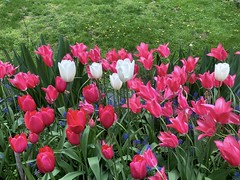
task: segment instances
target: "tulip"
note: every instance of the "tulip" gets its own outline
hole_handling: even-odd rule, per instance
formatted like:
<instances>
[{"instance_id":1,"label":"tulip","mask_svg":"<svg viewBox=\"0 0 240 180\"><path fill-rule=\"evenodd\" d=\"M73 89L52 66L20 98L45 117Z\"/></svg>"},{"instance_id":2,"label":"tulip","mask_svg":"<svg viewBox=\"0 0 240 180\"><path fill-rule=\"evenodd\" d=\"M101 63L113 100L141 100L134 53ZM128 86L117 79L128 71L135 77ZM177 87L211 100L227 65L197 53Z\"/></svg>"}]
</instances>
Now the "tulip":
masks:
<instances>
[{"instance_id":1,"label":"tulip","mask_svg":"<svg viewBox=\"0 0 240 180\"><path fill-rule=\"evenodd\" d=\"M40 55L42 58L44 62L48 67L52 67L53 65L53 61L52 59L53 53L51 48L50 45L46 46L47 45L41 45L43 46L39 47L37 51L35 51L35 53Z\"/></svg>"},{"instance_id":2,"label":"tulip","mask_svg":"<svg viewBox=\"0 0 240 180\"><path fill-rule=\"evenodd\" d=\"M112 159L114 155L113 146L114 145L110 145L110 146L104 143L101 148L101 151L104 157L108 160L108 159Z\"/></svg>"},{"instance_id":3,"label":"tulip","mask_svg":"<svg viewBox=\"0 0 240 180\"><path fill-rule=\"evenodd\" d=\"M99 47L96 45L95 45L94 49L91 49L88 54L88 56L92 61L93 62L97 62L101 59L101 55Z\"/></svg>"},{"instance_id":4,"label":"tulip","mask_svg":"<svg viewBox=\"0 0 240 180\"><path fill-rule=\"evenodd\" d=\"M146 161L144 157L140 155L135 155L133 158L132 162L130 164L130 172L133 178L136 179L144 179L146 177L147 173L147 166Z\"/></svg>"},{"instance_id":5,"label":"tulip","mask_svg":"<svg viewBox=\"0 0 240 180\"><path fill-rule=\"evenodd\" d=\"M230 135L229 135L224 139L223 143L222 141L214 141L217 147L220 151L221 155L230 165L235 166L235 167L240 166L240 143L239 139L238 141L233 137Z\"/></svg>"},{"instance_id":6,"label":"tulip","mask_svg":"<svg viewBox=\"0 0 240 180\"><path fill-rule=\"evenodd\" d=\"M118 74L116 73L112 73L114 74L110 75L110 80L111 86L114 88L112 89L119 90L122 86L122 81L120 79Z\"/></svg>"},{"instance_id":7,"label":"tulip","mask_svg":"<svg viewBox=\"0 0 240 180\"><path fill-rule=\"evenodd\" d=\"M201 81L202 85L205 89L212 89L214 85L214 81L215 79L213 73L211 74L208 72L203 73L205 74L199 74L199 80Z\"/></svg>"},{"instance_id":8,"label":"tulip","mask_svg":"<svg viewBox=\"0 0 240 180\"><path fill-rule=\"evenodd\" d=\"M145 159L148 166L152 168L157 166L157 162L158 163L156 158L151 149L152 148L148 148L144 153L144 155L143 155Z\"/></svg>"},{"instance_id":9,"label":"tulip","mask_svg":"<svg viewBox=\"0 0 240 180\"><path fill-rule=\"evenodd\" d=\"M155 68L156 66L157 74L160 76L166 76L167 74L168 69L169 65L169 63L165 64L161 63L161 65L160 66L156 65Z\"/></svg>"},{"instance_id":10,"label":"tulip","mask_svg":"<svg viewBox=\"0 0 240 180\"><path fill-rule=\"evenodd\" d=\"M60 62L58 62L58 66L61 78L66 82L71 82L73 81L76 74L76 66L74 61L68 60L62 60L60 64Z\"/></svg>"},{"instance_id":11,"label":"tulip","mask_svg":"<svg viewBox=\"0 0 240 180\"><path fill-rule=\"evenodd\" d=\"M91 103L90 105L86 100L83 102L81 101L79 104L79 108L82 108L88 115L92 115L94 111L94 107Z\"/></svg>"},{"instance_id":12,"label":"tulip","mask_svg":"<svg viewBox=\"0 0 240 180\"><path fill-rule=\"evenodd\" d=\"M210 56L215 58L220 61L224 61L227 57L228 54L227 53L223 47L222 48L222 44L218 44L218 47L217 48L213 48L211 49L211 53L208 53L207 56Z\"/></svg>"},{"instance_id":13,"label":"tulip","mask_svg":"<svg viewBox=\"0 0 240 180\"><path fill-rule=\"evenodd\" d=\"M57 98L59 94L59 93L55 87L51 85L50 85L46 88L42 88L44 87L40 88L47 93L46 94L45 98L49 104L53 104L53 103Z\"/></svg>"},{"instance_id":14,"label":"tulip","mask_svg":"<svg viewBox=\"0 0 240 180\"><path fill-rule=\"evenodd\" d=\"M86 123L86 113L83 109L77 110L75 110L69 109L67 113L67 123L70 130L77 134L81 133L85 129Z\"/></svg>"},{"instance_id":15,"label":"tulip","mask_svg":"<svg viewBox=\"0 0 240 180\"><path fill-rule=\"evenodd\" d=\"M25 78L27 87L30 88L34 88L40 83L39 76L38 76L34 74L32 74L28 71L26 75L25 73Z\"/></svg>"},{"instance_id":16,"label":"tulip","mask_svg":"<svg viewBox=\"0 0 240 180\"><path fill-rule=\"evenodd\" d=\"M197 61L198 63L199 57L194 58L191 56L189 56L187 60L183 59L181 61L185 67L186 71L186 72L191 73L193 71L194 71Z\"/></svg>"},{"instance_id":17,"label":"tulip","mask_svg":"<svg viewBox=\"0 0 240 180\"><path fill-rule=\"evenodd\" d=\"M92 118L88 121L88 125L92 128L95 126L95 122Z\"/></svg>"},{"instance_id":18,"label":"tulip","mask_svg":"<svg viewBox=\"0 0 240 180\"><path fill-rule=\"evenodd\" d=\"M223 82L224 84L230 87L233 87L235 82L236 74L232 75L234 76L228 75L228 76Z\"/></svg>"},{"instance_id":19,"label":"tulip","mask_svg":"<svg viewBox=\"0 0 240 180\"><path fill-rule=\"evenodd\" d=\"M159 118L162 114L162 109L160 105L157 101L156 99L152 100L148 100L146 101L146 105L142 106L149 111L154 117Z\"/></svg>"},{"instance_id":20,"label":"tulip","mask_svg":"<svg viewBox=\"0 0 240 180\"><path fill-rule=\"evenodd\" d=\"M17 153L21 153L26 150L27 146L27 139L25 134L23 133L22 132L19 136L18 134L13 137L9 137L9 142L11 147L13 151Z\"/></svg>"},{"instance_id":21,"label":"tulip","mask_svg":"<svg viewBox=\"0 0 240 180\"><path fill-rule=\"evenodd\" d=\"M159 46L156 50L156 52L160 53L160 54L163 58L167 58L170 54L170 49L168 47L168 42L167 44L159 45Z\"/></svg>"},{"instance_id":22,"label":"tulip","mask_svg":"<svg viewBox=\"0 0 240 180\"><path fill-rule=\"evenodd\" d=\"M176 148L178 145L178 140L176 136L177 135L172 134L169 130L169 132L160 132L160 135L158 137L159 140L163 142L158 145L160 146L174 148Z\"/></svg>"},{"instance_id":23,"label":"tulip","mask_svg":"<svg viewBox=\"0 0 240 180\"><path fill-rule=\"evenodd\" d=\"M54 109L53 109L49 107L45 107L47 108L42 107L39 112L41 113L43 122L44 122L45 126L49 126L54 122L55 118L55 116Z\"/></svg>"},{"instance_id":24,"label":"tulip","mask_svg":"<svg viewBox=\"0 0 240 180\"><path fill-rule=\"evenodd\" d=\"M101 104L99 107L99 118L101 123L106 129L110 128L113 124L115 119L116 119L114 111L114 108L110 105L108 105L104 107Z\"/></svg>"},{"instance_id":25,"label":"tulip","mask_svg":"<svg viewBox=\"0 0 240 180\"><path fill-rule=\"evenodd\" d=\"M33 98L31 97L33 96L31 96L27 94L28 95L18 96L18 103L20 107L20 109L24 111L24 112L29 111L37 110L36 109L36 104Z\"/></svg>"},{"instance_id":26,"label":"tulip","mask_svg":"<svg viewBox=\"0 0 240 180\"><path fill-rule=\"evenodd\" d=\"M27 128L28 129L32 132L38 134L42 132L44 130L45 126L42 116L42 114L41 113L36 111L36 110L32 111L27 111L24 116L24 119L25 125Z\"/></svg>"},{"instance_id":27,"label":"tulip","mask_svg":"<svg viewBox=\"0 0 240 180\"><path fill-rule=\"evenodd\" d=\"M162 115L166 117L172 117L173 115L173 109L172 102L170 101L166 101L168 102L165 102L163 107L162 108Z\"/></svg>"},{"instance_id":28,"label":"tulip","mask_svg":"<svg viewBox=\"0 0 240 180\"><path fill-rule=\"evenodd\" d=\"M140 96L137 97L136 94L133 94L131 98L129 98L129 106L130 110L134 113L138 113L141 112L142 106L140 102ZM127 104L123 104L125 105L121 105L123 106L121 107L128 108Z\"/></svg>"},{"instance_id":29,"label":"tulip","mask_svg":"<svg viewBox=\"0 0 240 180\"><path fill-rule=\"evenodd\" d=\"M44 147L39 149L39 152L37 156L36 161L38 169L41 173L45 173L52 172L54 170L55 166L55 159L53 150L48 146L44 146Z\"/></svg>"},{"instance_id":30,"label":"tulip","mask_svg":"<svg viewBox=\"0 0 240 180\"><path fill-rule=\"evenodd\" d=\"M38 134L31 132L30 133L28 137L29 140L32 144L36 144L38 142L38 138L39 138Z\"/></svg>"},{"instance_id":31,"label":"tulip","mask_svg":"<svg viewBox=\"0 0 240 180\"><path fill-rule=\"evenodd\" d=\"M150 81L145 85L141 85L139 89L139 92L137 94L145 100L148 100L149 101L157 99L157 101L160 97L160 94L151 86L151 82Z\"/></svg>"},{"instance_id":32,"label":"tulip","mask_svg":"<svg viewBox=\"0 0 240 180\"><path fill-rule=\"evenodd\" d=\"M70 128L67 128L66 131L66 135L69 142L73 145L79 145L80 143L80 134L74 133L73 130L72 132Z\"/></svg>"},{"instance_id":33,"label":"tulip","mask_svg":"<svg viewBox=\"0 0 240 180\"><path fill-rule=\"evenodd\" d=\"M130 59L128 60L132 61L132 54L131 53L127 53L127 51L123 48L120 50L118 50L118 55L120 58L121 59Z\"/></svg>"},{"instance_id":34,"label":"tulip","mask_svg":"<svg viewBox=\"0 0 240 180\"><path fill-rule=\"evenodd\" d=\"M149 52L148 48L148 44L142 43L141 42L139 47L138 45L137 48L139 54L137 54L135 55L141 59L139 60L138 61L142 63L143 67L147 70L150 70L152 67L154 59L153 56L153 50L150 50Z\"/></svg>"},{"instance_id":35,"label":"tulip","mask_svg":"<svg viewBox=\"0 0 240 180\"><path fill-rule=\"evenodd\" d=\"M141 79L135 77L134 76L131 80L127 81L127 86L128 88L137 92L141 90L140 89L141 85L145 85L144 84Z\"/></svg>"},{"instance_id":36,"label":"tulip","mask_svg":"<svg viewBox=\"0 0 240 180\"><path fill-rule=\"evenodd\" d=\"M117 61L116 68L118 74L121 81L124 82L128 81L129 80L133 77L134 71L135 61L130 62L130 59L126 58L127 59L121 60L121 59Z\"/></svg>"},{"instance_id":37,"label":"tulip","mask_svg":"<svg viewBox=\"0 0 240 180\"><path fill-rule=\"evenodd\" d=\"M178 116L176 118L172 118L168 119L171 121L171 124L168 124L167 127L169 127L173 128L179 132L180 134L184 134L188 133L188 128L187 119L188 121L187 117L188 118L186 114L184 112L180 111L179 113L178 111Z\"/></svg>"},{"instance_id":38,"label":"tulip","mask_svg":"<svg viewBox=\"0 0 240 180\"><path fill-rule=\"evenodd\" d=\"M102 72L103 74L102 69L102 64L100 63L93 62L91 66L90 64L90 72L93 78L98 79L100 79L102 76Z\"/></svg>"},{"instance_id":39,"label":"tulip","mask_svg":"<svg viewBox=\"0 0 240 180\"><path fill-rule=\"evenodd\" d=\"M106 59L111 62L117 61L119 59L118 54L115 49L111 49L113 50L108 51L106 55Z\"/></svg>"},{"instance_id":40,"label":"tulip","mask_svg":"<svg viewBox=\"0 0 240 180\"><path fill-rule=\"evenodd\" d=\"M69 60L74 61L74 60L70 54L68 53L61 59L64 60Z\"/></svg>"},{"instance_id":41,"label":"tulip","mask_svg":"<svg viewBox=\"0 0 240 180\"><path fill-rule=\"evenodd\" d=\"M22 91L26 91L28 87L27 88L26 80L25 76L26 77L25 73L21 72L19 72L19 73L15 75L13 79L8 79L11 84L15 87Z\"/></svg>"},{"instance_id":42,"label":"tulip","mask_svg":"<svg viewBox=\"0 0 240 180\"><path fill-rule=\"evenodd\" d=\"M219 64L215 64L215 68L214 73L215 79L222 82L223 81L228 77L230 71L230 67L228 63L217 63Z\"/></svg>"},{"instance_id":43,"label":"tulip","mask_svg":"<svg viewBox=\"0 0 240 180\"><path fill-rule=\"evenodd\" d=\"M99 101L100 97L99 96L99 90L97 86L95 85L97 84L92 84L85 86L82 91L84 97L87 102L91 104L96 102Z\"/></svg>"},{"instance_id":44,"label":"tulip","mask_svg":"<svg viewBox=\"0 0 240 180\"><path fill-rule=\"evenodd\" d=\"M58 92L62 93L66 90L67 84L60 76L57 76L55 79L55 86Z\"/></svg>"},{"instance_id":45,"label":"tulip","mask_svg":"<svg viewBox=\"0 0 240 180\"><path fill-rule=\"evenodd\" d=\"M212 117L208 115L206 116L202 119L197 120L197 122L198 126L194 128L197 130L202 132L204 133L198 136L198 140L199 140L207 136L210 137L215 133L216 129L216 123Z\"/></svg>"},{"instance_id":46,"label":"tulip","mask_svg":"<svg viewBox=\"0 0 240 180\"><path fill-rule=\"evenodd\" d=\"M168 179L165 172L165 168L163 166L160 171L156 172L157 173L153 176L151 176L147 179L150 180L168 180Z\"/></svg>"}]
</instances>

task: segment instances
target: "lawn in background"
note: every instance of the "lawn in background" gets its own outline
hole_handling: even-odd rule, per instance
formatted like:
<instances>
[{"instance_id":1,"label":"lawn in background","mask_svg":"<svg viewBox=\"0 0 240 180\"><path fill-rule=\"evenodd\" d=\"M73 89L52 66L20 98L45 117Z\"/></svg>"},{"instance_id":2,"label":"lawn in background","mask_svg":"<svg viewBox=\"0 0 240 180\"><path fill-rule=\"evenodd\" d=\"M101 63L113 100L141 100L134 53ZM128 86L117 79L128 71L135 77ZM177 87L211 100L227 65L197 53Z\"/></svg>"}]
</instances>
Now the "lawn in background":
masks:
<instances>
[{"instance_id":1,"label":"lawn in background","mask_svg":"<svg viewBox=\"0 0 240 180\"><path fill-rule=\"evenodd\" d=\"M181 47L187 48L190 46L195 54L200 55L205 47L216 47L220 41L226 49L233 48L240 51L240 8L237 8L233 1L221 0L160 0L156 1L144 0L88 0L43 0L39 1L31 0L1 0L0 5L0 49L6 49L10 54L13 49L18 50L21 43L24 43L32 49L36 47L40 39L41 33L45 38L47 43L50 43L54 47L60 35L66 37L72 45L76 42L82 42L91 48L96 44L105 52L112 48L119 49L123 47L130 51L134 51L136 46L141 42L149 43L151 47L156 47L161 43L169 43L170 50L177 50ZM0 51L0 59L4 59L3 53Z\"/></svg>"}]
</instances>

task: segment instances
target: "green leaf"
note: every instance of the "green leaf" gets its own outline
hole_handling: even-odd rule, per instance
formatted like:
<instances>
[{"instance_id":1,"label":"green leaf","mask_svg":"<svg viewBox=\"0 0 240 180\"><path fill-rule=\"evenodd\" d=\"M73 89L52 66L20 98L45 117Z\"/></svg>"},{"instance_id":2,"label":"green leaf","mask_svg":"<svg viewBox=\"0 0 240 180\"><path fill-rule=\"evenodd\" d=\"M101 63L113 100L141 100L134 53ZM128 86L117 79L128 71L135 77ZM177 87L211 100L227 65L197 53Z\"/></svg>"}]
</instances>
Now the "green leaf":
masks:
<instances>
[{"instance_id":1,"label":"green leaf","mask_svg":"<svg viewBox=\"0 0 240 180\"><path fill-rule=\"evenodd\" d=\"M79 156L75 153L74 149L63 149L65 150L55 151L56 154L61 153L66 155L74 160L78 161L76 162L81 162L81 160Z\"/></svg>"},{"instance_id":2,"label":"green leaf","mask_svg":"<svg viewBox=\"0 0 240 180\"><path fill-rule=\"evenodd\" d=\"M169 180L175 180L179 178L179 172L175 169L171 170L169 173L168 171L168 176Z\"/></svg>"},{"instance_id":3,"label":"green leaf","mask_svg":"<svg viewBox=\"0 0 240 180\"><path fill-rule=\"evenodd\" d=\"M101 176L100 172L102 172L100 170L99 161L98 157L90 157L92 158L88 158L88 162L92 171L94 174L97 180L101 180Z\"/></svg>"},{"instance_id":4,"label":"green leaf","mask_svg":"<svg viewBox=\"0 0 240 180\"><path fill-rule=\"evenodd\" d=\"M60 180L71 180L81 175L85 174L85 172L81 171L74 171L76 172L71 172L66 174L66 175L59 179Z\"/></svg>"},{"instance_id":5,"label":"green leaf","mask_svg":"<svg viewBox=\"0 0 240 180\"><path fill-rule=\"evenodd\" d=\"M89 133L90 131L90 127L88 126L87 125L82 135L81 139L80 146L82 150L83 156L85 159L86 161L87 156L88 142Z\"/></svg>"},{"instance_id":6,"label":"green leaf","mask_svg":"<svg viewBox=\"0 0 240 180\"><path fill-rule=\"evenodd\" d=\"M219 169L215 171L212 172L214 173L211 173L211 175L207 177L213 180L218 179L227 179L228 174L229 176L230 170L228 169Z\"/></svg>"},{"instance_id":7,"label":"green leaf","mask_svg":"<svg viewBox=\"0 0 240 180\"><path fill-rule=\"evenodd\" d=\"M28 168L23 165L22 166L23 168L26 176L28 180L34 180L35 179L31 173Z\"/></svg>"}]
</instances>

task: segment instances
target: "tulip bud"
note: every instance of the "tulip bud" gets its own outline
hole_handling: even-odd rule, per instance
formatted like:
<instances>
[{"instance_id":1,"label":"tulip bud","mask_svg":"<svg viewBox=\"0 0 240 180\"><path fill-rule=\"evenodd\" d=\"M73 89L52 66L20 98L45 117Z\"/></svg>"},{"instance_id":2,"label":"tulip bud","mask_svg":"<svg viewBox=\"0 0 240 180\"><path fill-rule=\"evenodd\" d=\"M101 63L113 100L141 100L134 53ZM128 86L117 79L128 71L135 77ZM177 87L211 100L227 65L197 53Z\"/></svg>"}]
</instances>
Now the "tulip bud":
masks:
<instances>
[{"instance_id":1,"label":"tulip bud","mask_svg":"<svg viewBox=\"0 0 240 180\"><path fill-rule=\"evenodd\" d=\"M38 134L31 132L28 137L29 141L33 144L36 144L38 142L38 138L39 138Z\"/></svg>"},{"instance_id":2,"label":"tulip bud","mask_svg":"<svg viewBox=\"0 0 240 180\"><path fill-rule=\"evenodd\" d=\"M112 73L114 74L110 75L110 80L111 86L114 88L112 89L119 90L122 86L122 82L119 77L117 73Z\"/></svg>"},{"instance_id":3,"label":"tulip bud","mask_svg":"<svg viewBox=\"0 0 240 180\"><path fill-rule=\"evenodd\" d=\"M217 63L219 64L215 64L215 68L214 73L215 79L222 82L223 81L228 77L230 71L230 67L229 64L225 63Z\"/></svg>"},{"instance_id":4,"label":"tulip bud","mask_svg":"<svg viewBox=\"0 0 240 180\"><path fill-rule=\"evenodd\" d=\"M107 159L112 159L114 155L113 149L111 144L110 146L106 144L103 144L101 149L103 156Z\"/></svg>"},{"instance_id":5,"label":"tulip bud","mask_svg":"<svg viewBox=\"0 0 240 180\"><path fill-rule=\"evenodd\" d=\"M123 60L121 60L121 59L117 61L116 68L118 74L121 81L124 82L128 81L129 80L133 77L135 64L135 61L129 62L131 61L127 58Z\"/></svg>"},{"instance_id":6,"label":"tulip bud","mask_svg":"<svg viewBox=\"0 0 240 180\"><path fill-rule=\"evenodd\" d=\"M62 60L60 64L60 62L58 62L58 66L61 78L66 82L71 82L73 81L76 74L76 66L74 62L75 61L67 60Z\"/></svg>"},{"instance_id":7,"label":"tulip bud","mask_svg":"<svg viewBox=\"0 0 240 180\"><path fill-rule=\"evenodd\" d=\"M98 79L102 77L102 65L103 64L99 63L94 62L94 64L93 62L91 66L90 64L90 69L91 75L94 77L92 78Z\"/></svg>"},{"instance_id":8,"label":"tulip bud","mask_svg":"<svg viewBox=\"0 0 240 180\"><path fill-rule=\"evenodd\" d=\"M55 79L55 86L58 92L62 93L66 90L67 84L60 76L57 76Z\"/></svg>"}]
</instances>

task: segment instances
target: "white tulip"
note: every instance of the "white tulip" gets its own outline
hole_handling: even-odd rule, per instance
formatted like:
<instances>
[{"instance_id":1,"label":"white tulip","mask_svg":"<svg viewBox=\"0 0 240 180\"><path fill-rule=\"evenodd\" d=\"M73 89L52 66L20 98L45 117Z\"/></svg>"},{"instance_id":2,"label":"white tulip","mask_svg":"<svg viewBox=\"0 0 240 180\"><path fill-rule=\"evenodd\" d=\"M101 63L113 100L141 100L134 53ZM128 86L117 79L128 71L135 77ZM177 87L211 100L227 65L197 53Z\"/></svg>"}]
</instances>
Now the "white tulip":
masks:
<instances>
[{"instance_id":1,"label":"white tulip","mask_svg":"<svg viewBox=\"0 0 240 180\"><path fill-rule=\"evenodd\" d=\"M123 82L125 82L129 80L133 77L134 73L134 71L135 61L133 60L132 62L127 58L123 60L118 60L116 65L116 69L120 79Z\"/></svg>"},{"instance_id":2,"label":"white tulip","mask_svg":"<svg viewBox=\"0 0 240 180\"><path fill-rule=\"evenodd\" d=\"M103 74L102 69L102 64L100 63L93 62L91 66L90 64L90 71L92 76L96 79L98 79L102 77L102 72Z\"/></svg>"},{"instance_id":3,"label":"white tulip","mask_svg":"<svg viewBox=\"0 0 240 180\"><path fill-rule=\"evenodd\" d=\"M112 89L119 90L122 86L122 82L119 77L117 73L112 73L114 74L110 75L110 80L111 86L114 88Z\"/></svg>"},{"instance_id":4,"label":"white tulip","mask_svg":"<svg viewBox=\"0 0 240 180\"><path fill-rule=\"evenodd\" d=\"M224 81L228 76L230 71L230 67L228 63L217 63L219 64L215 64L215 69L214 71L215 79L219 81Z\"/></svg>"},{"instance_id":5,"label":"white tulip","mask_svg":"<svg viewBox=\"0 0 240 180\"><path fill-rule=\"evenodd\" d=\"M61 78L66 82L71 82L73 81L76 74L76 66L74 61L68 60L62 60L60 64L60 62L58 62L58 66Z\"/></svg>"}]
</instances>

